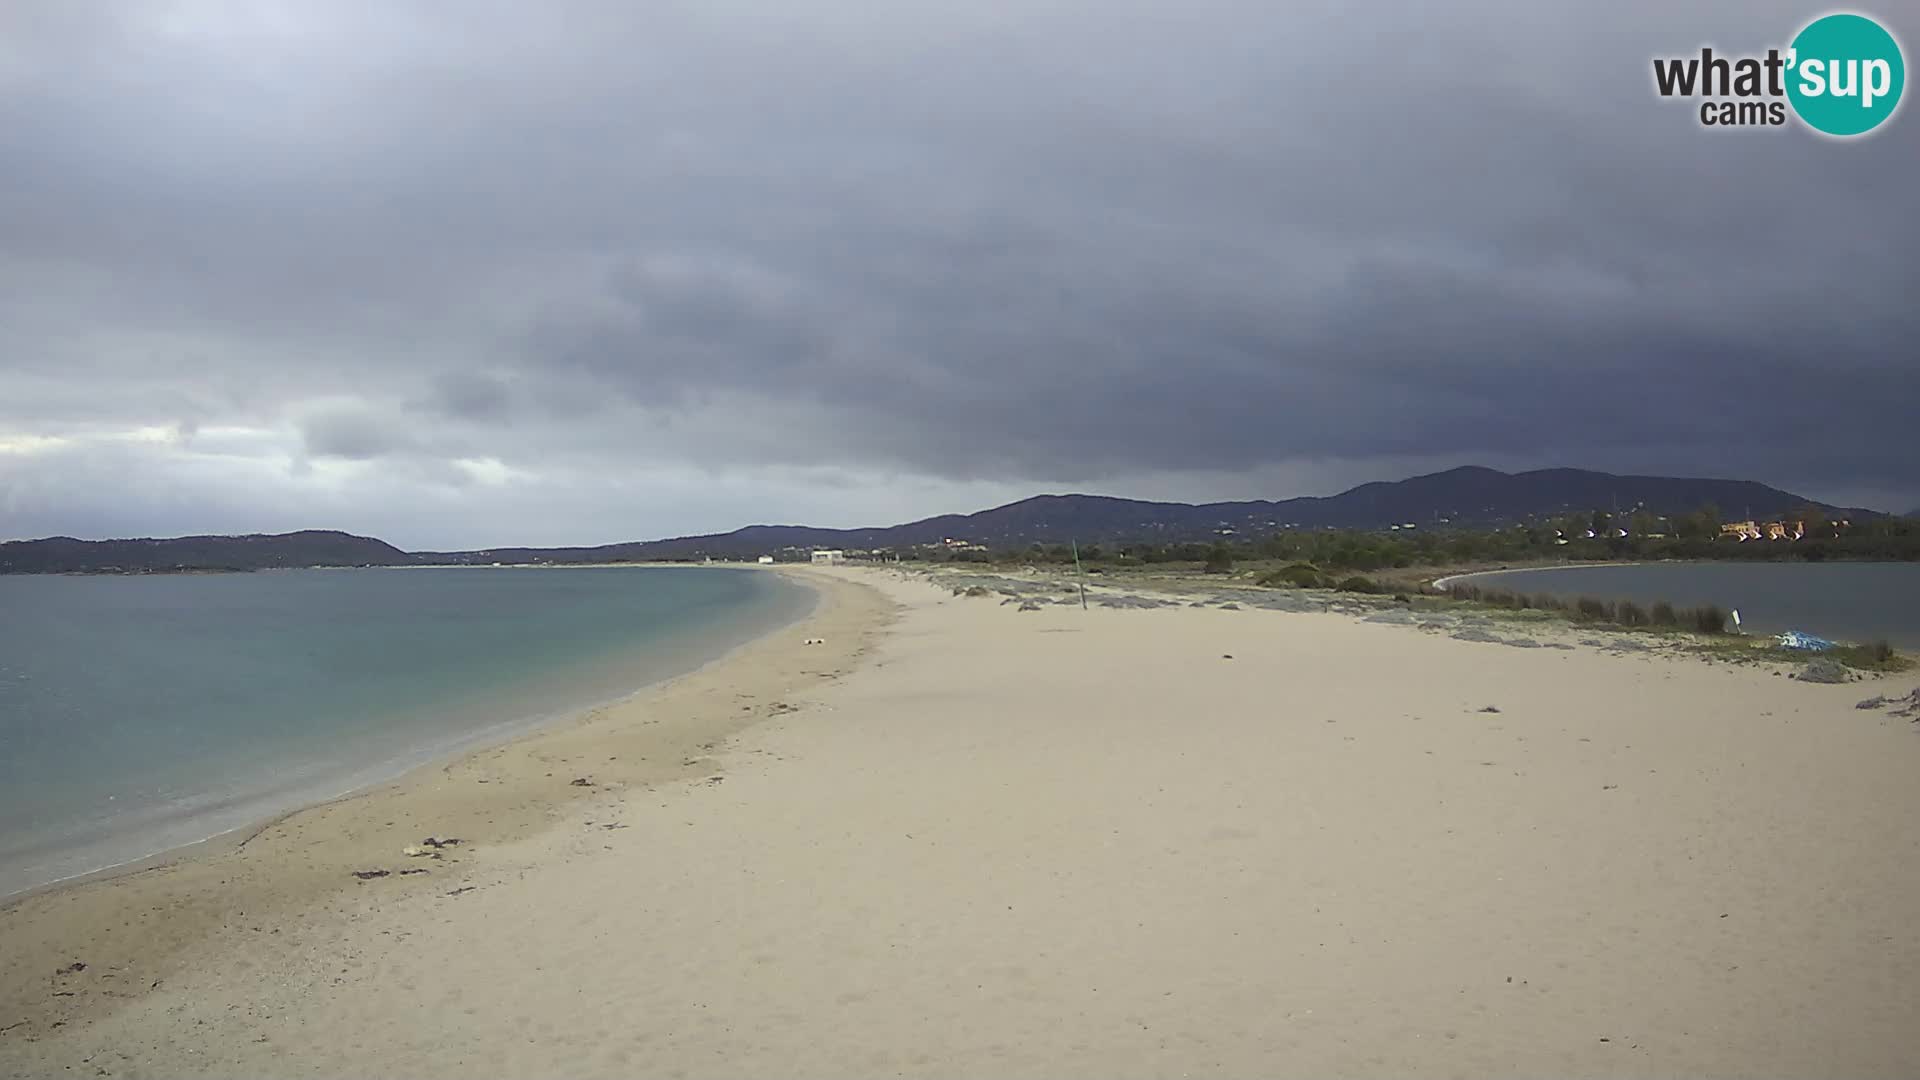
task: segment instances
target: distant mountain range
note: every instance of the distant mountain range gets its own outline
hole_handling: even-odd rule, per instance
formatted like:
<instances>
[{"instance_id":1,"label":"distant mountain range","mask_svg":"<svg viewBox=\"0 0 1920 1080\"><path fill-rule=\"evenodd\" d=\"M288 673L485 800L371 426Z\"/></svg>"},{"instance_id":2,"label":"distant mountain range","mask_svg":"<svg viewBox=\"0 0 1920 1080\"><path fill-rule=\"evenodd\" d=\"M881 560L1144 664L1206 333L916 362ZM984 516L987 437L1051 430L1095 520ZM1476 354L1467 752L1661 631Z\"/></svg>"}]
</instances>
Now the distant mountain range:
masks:
<instances>
[{"instance_id":1,"label":"distant mountain range","mask_svg":"<svg viewBox=\"0 0 1920 1080\"><path fill-rule=\"evenodd\" d=\"M1380 529L1395 525L1486 527L1544 518L1575 511L1644 509L1662 516L1692 512L1712 503L1728 518L1778 515L1797 508L1815 508L1841 516L1874 517L1874 511L1834 507L1752 481L1615 475L1576 469L1550 469L1511 474L1481 467L1465 467L1394 482L1370 482L1333 496L1193 505L1074 494L1038 496L973 514L944 515L890 527L839 530L792 525L756 525L725 533L573 548L505 548L451 552L405 552L379 540L330 531L307 531L280 535L93 541L57 538L0 544L0 573L262 569L283 567L631 561L704 557L737 558L812 547L901 548L955 539L1001 548L1043 543L1148 540L1166 542L1264 534L1282 528Z\"/></svg>"}]
</instances>

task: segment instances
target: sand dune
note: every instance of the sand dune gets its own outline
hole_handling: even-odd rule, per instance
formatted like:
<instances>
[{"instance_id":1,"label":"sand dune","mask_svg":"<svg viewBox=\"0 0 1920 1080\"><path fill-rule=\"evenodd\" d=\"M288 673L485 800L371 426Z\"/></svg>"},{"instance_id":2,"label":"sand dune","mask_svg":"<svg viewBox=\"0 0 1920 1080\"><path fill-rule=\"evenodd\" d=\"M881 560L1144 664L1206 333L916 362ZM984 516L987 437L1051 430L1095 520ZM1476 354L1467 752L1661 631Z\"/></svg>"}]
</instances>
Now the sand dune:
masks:
<instances>
[{"instance_id":1,"label":"sand dune","mask_svg":"<svg viewBox=\"0 0 1920 1080\"><path fill-rule=\"evenodd\" d=\"M1049 1076L1912 1075L1920 1070L1920 783L1920 730L1853 702L1891 687L1813 685L1695 661L1479 644L1336 615L1196 608L1019 610L891 574L830 571L835 609L728 663L583 726L474 759L386 794L295 817L242 854L30 900L0 913L0 960L33 968L2 986L0 1074L148 1076ZM390 879L340 885L346 864L428 828L434 787L468 786L487 773L523 776L523 809L507 826L460 820L479 841L426 887ZM671 775L611 774L557 799L538 773L570 774L616 741L633 754L649 720L671 724L695 745L732 734L708 764ZM196 921L151 956L104 933L118 911L158 934L141 907L165 887ZM349 829L378 843L344 849L257 908L219 880L267 881ZM851 581L883 590L900 614L864 658L854 656L889 607ZM72 976L50 974L70 951L113 957Z\"/></svg>"}]
</instances>

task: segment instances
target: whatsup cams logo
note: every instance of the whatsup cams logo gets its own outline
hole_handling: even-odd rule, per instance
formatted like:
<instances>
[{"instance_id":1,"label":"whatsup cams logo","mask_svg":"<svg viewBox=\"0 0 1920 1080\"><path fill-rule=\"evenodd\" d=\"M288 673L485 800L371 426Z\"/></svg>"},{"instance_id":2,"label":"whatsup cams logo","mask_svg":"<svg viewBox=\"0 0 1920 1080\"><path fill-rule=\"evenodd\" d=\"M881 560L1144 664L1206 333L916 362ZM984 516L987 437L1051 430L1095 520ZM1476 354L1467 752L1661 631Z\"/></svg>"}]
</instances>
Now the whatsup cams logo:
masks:
<instances>
[{"instance_id":1,"label":"whatsup cams logo","mask_svg":"<svg viewBox=\"0 0 1920 1080\"><path fill-rule=\"evenodd\" d=\"M1704 127L1781 127L1793 116L1813 131L1831 137L1848 138L1879 130L1897 112L1904 90L1905 66L1900 44L1883 24L1864 15L1848 12L1823 15L1800 29L1786 48L1771 48L1762 56L1723 56L1704 46L1697 56L1655 58L1652 63L1655 89L1662 98L1700 99L1697 120Z\"/></svg>"}]
</instances>

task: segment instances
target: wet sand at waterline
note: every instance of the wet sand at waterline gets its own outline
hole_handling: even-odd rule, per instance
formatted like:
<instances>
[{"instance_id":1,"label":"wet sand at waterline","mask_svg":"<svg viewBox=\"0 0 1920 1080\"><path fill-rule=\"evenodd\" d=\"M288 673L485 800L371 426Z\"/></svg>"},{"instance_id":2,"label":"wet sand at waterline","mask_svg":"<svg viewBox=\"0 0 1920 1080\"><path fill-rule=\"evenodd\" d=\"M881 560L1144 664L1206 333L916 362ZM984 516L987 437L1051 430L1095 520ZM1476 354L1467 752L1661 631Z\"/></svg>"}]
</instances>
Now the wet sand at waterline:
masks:
<instances>
[{"instance_id":1,"label":"wet sand at waterline","mask_svg":"<svg viewBox=\"0 0 1920 1080\"><path fill-rule=\"evenodd\" d=\"M0 915L0 1075L85 1075L996 1076L1911 1075L1920 1068L1920 839L1920 730L1857 699L1909 691L1912 678L1829 687L1685 659L1484 645L1336 615L1208 608L1025 611L880 571L832 570L822 611L719 664L577 724L408 778L384 792L293 815L238 851L28 899ZM439 861L400 854L428 834L466 839Z\"/></svg>"}]
</instances>

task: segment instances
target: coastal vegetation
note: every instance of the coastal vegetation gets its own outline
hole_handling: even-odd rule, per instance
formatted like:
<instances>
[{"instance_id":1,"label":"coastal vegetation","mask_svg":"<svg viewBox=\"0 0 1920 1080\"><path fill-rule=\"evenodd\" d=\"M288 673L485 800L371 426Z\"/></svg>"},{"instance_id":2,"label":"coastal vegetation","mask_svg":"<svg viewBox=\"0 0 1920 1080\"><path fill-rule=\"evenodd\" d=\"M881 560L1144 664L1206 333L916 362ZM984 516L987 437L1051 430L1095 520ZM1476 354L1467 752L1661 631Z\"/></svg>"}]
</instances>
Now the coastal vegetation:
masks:
<instances>
[{"instance_id":1,"label":"coastal vegetation","mask_svg":"<svg viewBox=\"0 0 1920 1080\"><path fill-rule=\"evenodd\" d=\"M1557 624L1586 633L1587 643L1617 648L1676 651L1718 661L1804 667L1794 677L1821 682L1807 672L1822 672L1833 681L1851 681L1859 672L1894 673L1914 670L1914 661L1883 640L1818 649L1790 648L1772 634L1746 634L1733 624L1730 610L1712 603L1684 608L1673 603L1536 593L1457 582L1446 588L1427 586L1396 590L1365 574L1336 578L1310 563L1239 571L1228 583L1194 565L1140 567L1093 572L1104 593L1095 599L1100 607L1151 608L1185 600L1195 605L1248 606L1288 611L1339 611L1363 616L1367 622L1388 622L1449 631L1468 640L1538 645L1537 634ZM1076 593L1073 568L1021 567L1014 575L963 563L929 576L958 595L994 596L1027 612L1060 601L1053 593ZM1489 636L1491 627L1502 627L1507 637Z\"/></svg>"},{"instance_id":2,"label":"coastal vegetation","mask_svg":"<svg viewBox=\"0 0 1920 1080\"><path fill-rule=\"evenodd\" d=\"M1498 609L1562 614L1576 622L1607 624L1628 628L1685 629L1699 634L1716 635L1727 633L1728 612L1715 604L1679 609L1664 601L1645 607L1634 601L1616 601L1584 596L1571 600L1545 593L1532 594L1480 587L1467 582L1450 586L1441 593L1448 598Z\"/></svg>"},{"instance_id":3,"label":"coastal vegetation","mask_svg":"<svg viewBox=\"0 0 1920 1080\"><path fill-rule=\"evenodd\" d=\"M1749 637L1729 632L1729 612L1714 604L1681 609L1664 600L1645 607L1631 600L1614 601L1584 596L1568 600L1560 596L1484 588L1468 583L1458 583L1438 592L1439 599L1504 613L1534 613L1540 617L1559 617L1598 628L1659 633L1690 633L1704 640L1702 648L1718 659L1787 662L1803 660L1816 655L1855 670L1885 673L1903 672L1914 668L1913 660L1897 652L1884 640L1858 644L1840 644L1817 654L1786 648L1770 637Z\"/></svg>"},{"instance_id":4,"label":"coastal vegetation","mask_svg":"<svg viewBox=\"0 0 1920 1080\"><path fill-rule=\"evenodd\" d=\"M1778 664L1817 663L1825 667L1872 674L1898 674L1913 671L1916 666L1914 659L1893 649L1886 641L1855 645L1840 645L1826 652L1814 654L1786 649L1771 639L1727 635L1702 641L1695 646L1695 651L1709 658L1737 663L1774 663Z\"/></svg>"},{"instance_id":5,"label":"coastal vegetation","mask_svg":"<svg viewBox=\"0 0 1920 1080\"><path fill-rule=\"evenodd\" d=\"M1229 573L1262 588L1324 590L1361 594L1386 594L1425 605L1465 605L1511 616L1562 619L1600 629L1697 636L1708 641L1726 640L1728 648L1746 659L1804 659L1807 654L1769 648L1768 639L1743 636L1730 626L1731 611L1716 605L1681 607L1671 602L1554 595L1488 587L1462 581L1438 590L1429 583L1448 572L1635 561L1751 561L1788 562L1920 560L1920 521L1896 518L1833 520L1808 509L1804 518L1783 515L1801 527L1799 539L1739 539L1712 506L1675 517L1583 511L1514 526L1481 529L1281 530L1260 537L1223 537L1211 542L1134 542L1082 544L1077 553L1090 572L1155 577ZM1032 544L1020 548L898 552L895 556L937 562L1036 567L1071 563L1070 545ZM1843 646L1825 655L1851 668L1872 671L1904 670L1908 661L1883 643Z\"/></svg>"},{"instance_id":6,"label":"coastal vegetation","mask_svg":"<svg viewBox=\"0 0 1920 1080\"><path fill-rule=\"evenodd\" d=\"M1352 529L1279 529L1265 535L1224 537L1212 542L1123 541L1084 544L1078 548L1081 562L1092 565L1139 566L1188 563L1219 565L1270 562L1311 566L1317 574L1366 573L1391 569L1460 567L1490 564L1680 560L1816 562L1830 560L1920 561L1920 520L1890 517L1837 521L1815 515L1782 517L1805 524L1799 539L1738 539L1724 532L1720 511L1708 507L1679 517L1580 512L1508 527L1368 530ZM1020 563L1070 563L1074 552L1068 544L1033 544L1003 547L980 546L965 550L915 549L893 551L897 557L937 562Z\"/></svg>"},{"instance_id":7,"label":"coastal vegetation","mask_svg":"<svg viewBox=\"0 0 1920 1080\"><path fill-rule=\"evenodd\" d=\"M1205 573L1229 573L1233 568L1235 560L1232 549L1227 544L1217 544L1208 552L1204 566Z\"/></svg>"}]
</instances>

